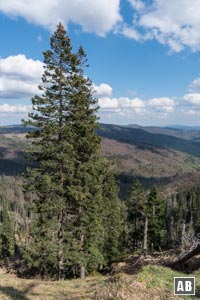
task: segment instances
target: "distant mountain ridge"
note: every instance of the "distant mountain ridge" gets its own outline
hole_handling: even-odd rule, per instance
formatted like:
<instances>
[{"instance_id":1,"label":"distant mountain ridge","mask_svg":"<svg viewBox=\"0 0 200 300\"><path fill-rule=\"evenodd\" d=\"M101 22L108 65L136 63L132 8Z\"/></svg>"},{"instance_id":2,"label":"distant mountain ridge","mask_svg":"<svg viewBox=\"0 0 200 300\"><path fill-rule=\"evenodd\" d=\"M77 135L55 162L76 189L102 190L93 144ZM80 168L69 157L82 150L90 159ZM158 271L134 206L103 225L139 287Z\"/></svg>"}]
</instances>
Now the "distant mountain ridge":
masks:
<instances>
[{"instance_id":1,"label":"distant mountain ridge","mask_svg":"<svg viewBox=\"0 0 200 300\"><path fill-rule=\"evenodd\" d=\"M147 126L141 126L136 124L132 124L130 125L124 126L124 127L140 129L146 131L150 133L157 134L162 134L172 136L183 139L196 141L196 140L200 141L200 127L197 126L193 127L185 126L185 127L182 125L169 127Z\"/></svg>"},{"instance_id":2,"label":"distant mountain ridge","mask_svg":"<svg viewBox=\"0 0 200 300\"><path fill-rule=\"evenodd\" d=\"M174 182L174 178L179 178L180 182L180 177L189 178L187 174L193 174L199 178L200 164L200 131L187 131L180 129L171 129L152 126L147 126L131 125L134 127L114 125L102 124L97 131L98 135L102 137L101 150L101 155L113 161L117 174L119 174L123 191L128 190L126 185L131 184L136 177L146 185L151 184L167 184L170 182ZM0 127L0 174L15 175L25 171L26 166L31 164L24 159L24 155L29 143L25 137L27 131L34 130L33 126L27 128L22 125L13 125L11 126L4 126Z\"/></svg>"},{"instance_id":3,"label":"distant mountain ridge","mask_svg":"<svg viewBox=\"0 0 200 300\"><path fill-rule=\"evenodd\" d=\"M150 127L155 128L161 128L172 129L176 130L174 129L181 130L196 130L200 131L200 126L196 126L180 125L172 125L158 126L154 126L152 125L146 126L135 124L130 124L126 125L122 125L126 127L139 128L146 128Z\"/></svg>"},{"instance_id":4,"label":"distant mountain ridge","mask_svg":"<svg viewBox=\"0 0 200 300\"><path fill-rule=\"evenodd\" d=\"M138 128L127 127L123 126L115 125L101 124L101 127L97 131L99 135L105 138L113 139L118 141L122 143L128 143L139 147L144 148L150 149L148 148L156 147L166 149L171 149L179 151L198 157L200 157L200 144L198 141L194 141L189 139L184 136L184 138L177 137L168 134L148 132L152 130L152 127L146 127L146 130ZM197 136L195 132L195 139L200 138L200 131Z\"/></svg>"},{"instance_id":5,"label":"distant mountain ridge","mask_svg":"<svg viewBox=\"0 0 200 300\"><path fill-rule=\"evenodd\" d=\"M122 143L128 143L132 145L136 145L137 147L146 148L159 147L157 148L171 149L184 152L197 157L200 157L200 130L189 130L174 128L165 128L154 126L142 126L135 124L124 126L117 125L111 124L103 124L103 122L97 132L102 137L116 140ZM19 133L26 133L35 129L32 127L26 127L23 125L12 125L8 126L0 126L0 134Z\"/></svg>"}]
</instances>

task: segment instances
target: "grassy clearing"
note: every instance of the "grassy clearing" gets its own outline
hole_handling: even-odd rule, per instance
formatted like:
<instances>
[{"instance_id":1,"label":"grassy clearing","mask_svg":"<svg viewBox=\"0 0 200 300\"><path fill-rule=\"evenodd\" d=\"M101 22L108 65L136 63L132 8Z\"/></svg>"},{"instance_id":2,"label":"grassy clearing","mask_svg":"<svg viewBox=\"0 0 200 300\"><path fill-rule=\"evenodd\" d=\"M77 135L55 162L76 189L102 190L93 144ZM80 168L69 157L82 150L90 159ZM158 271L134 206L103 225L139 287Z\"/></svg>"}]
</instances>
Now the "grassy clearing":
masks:
<instances>
[{"instance_id":1,"label":"grassy clearing","mask_svg":"<svg viewBox=\"0 0 200 300\"><path fill-rule=\"evenodd\" d=\"M162 298L165 299L180 299L178 300L185 299L200 299L200 272L196 272L193 274L188 275L184 273L174 271L169 268L159 266L149 265L150 266L145 266L142 270L138 275L137 279L141 282L145 283L147 289L158 288L164 289L166 294L167 294L166 298ZM190 296L180 297L182 296L177 297L173 296L174 282L174 277L191 277L189 276L197 278L196 279L196 296Z\"/></svg>"},{"instance_id":2,"label":"grassy clearing","mask_svg":"<svg viewBox=\"0 0 200 300\"><path fill-rule=\"evenodd\" d=\"M6 274L0 273L0 300L73 300L86 300L91 299L90 295L92 295L93 290L95 290L97 284L99 285L104 278L98 277L89 277L84 280L79 280L79 279L60 282L58 281L43 281L36 279L32 280L18 278L12 274Z\"/></svg>"},{"instance_id":3,"label":"grassy clearing","mask_svg":"<svg viewBox=\"0 0 200 300\"><path fill-rule=\"evenodd\" d=\"M56 281L42 281L37 279L31 280L18 278L12 274L6 274L1 269L0 276L0 300L93 300L164 300L171 299L175 300L190 299L200 299L200 273L195 273L196 281L196 297L192 296L186 297L175 297L173 294L173 284L174 276L188 276L185 274L176 272L168 268L153 265L149 265L142 268L142 269L138 274L132 275L128 275L124 273L119 273L109 277L103 276L99 276L89 277L84 280L78 279L60 282Z\"/></svg>"}]
</instances>

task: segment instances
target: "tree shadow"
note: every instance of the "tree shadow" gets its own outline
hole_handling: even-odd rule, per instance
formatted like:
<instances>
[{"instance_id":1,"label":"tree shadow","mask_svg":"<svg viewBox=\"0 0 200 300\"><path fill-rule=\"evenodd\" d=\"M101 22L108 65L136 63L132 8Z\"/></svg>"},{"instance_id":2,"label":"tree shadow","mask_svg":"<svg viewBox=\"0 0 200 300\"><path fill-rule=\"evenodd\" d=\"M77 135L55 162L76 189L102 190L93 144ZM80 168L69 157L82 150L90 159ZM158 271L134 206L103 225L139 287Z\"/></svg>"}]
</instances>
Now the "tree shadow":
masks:
<instances>
[{"instance_id":1,"label":"tree shadow","mask_svg":"<svg viewBox=\"0 0 200 300\"><path fill-rule=\"evenodd\" d=\"M28 299L27 295L37 284L32 283L27 286L27 287L22 290L21 291L17 289L12 287L13 286L4 286L6 287L0 286L0 292L1 292L5 295L10 297L11 300L29 300L29 297Z\"/></svg>"}]
</instances>

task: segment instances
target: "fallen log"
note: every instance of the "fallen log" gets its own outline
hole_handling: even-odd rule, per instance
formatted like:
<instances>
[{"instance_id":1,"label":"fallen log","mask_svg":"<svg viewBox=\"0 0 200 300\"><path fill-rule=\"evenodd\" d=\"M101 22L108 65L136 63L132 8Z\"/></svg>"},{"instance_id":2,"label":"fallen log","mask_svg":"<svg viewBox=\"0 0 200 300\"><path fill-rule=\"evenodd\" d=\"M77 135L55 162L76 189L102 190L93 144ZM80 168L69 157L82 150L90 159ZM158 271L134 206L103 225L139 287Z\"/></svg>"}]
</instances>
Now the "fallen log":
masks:
<instances>
[{"instance_id":1,"label":"fallen log","mask_svg":"<svg viewBox=\"0 0 200 300\"><path fill-rule=\"evenodd\" d=\"M198 244L195 248L188 252L182 257L176 261L171 264L171 267L174 268L178 269L182 267L180 266L183 266L188 260L196 255L198 255L200 252L200 244Z\"/></svg>"}]
</instances>

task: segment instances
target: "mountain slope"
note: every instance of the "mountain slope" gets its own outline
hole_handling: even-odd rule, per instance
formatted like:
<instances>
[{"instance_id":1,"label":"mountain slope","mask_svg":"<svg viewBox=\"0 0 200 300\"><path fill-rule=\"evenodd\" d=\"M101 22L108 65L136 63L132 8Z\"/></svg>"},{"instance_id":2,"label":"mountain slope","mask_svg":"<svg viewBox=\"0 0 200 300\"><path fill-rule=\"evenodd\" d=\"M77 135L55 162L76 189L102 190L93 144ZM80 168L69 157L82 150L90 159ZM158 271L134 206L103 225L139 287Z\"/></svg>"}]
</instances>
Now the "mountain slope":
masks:
<instances>
[{"instance_id":1,"label":"mountain slope","mask_svg":"<svg viewBox=\"0 0 200 300\"><path fill-rule=\"evenodd\" d=\"M153 134L162 134L171 136L176 137L182 139L194 141L200 141L200 129L197 127L186 127L180 126L180 128L172 127L166 127L148 126L142 126L134 124L132 125L133 124L124 127L126 127L140 129Z\"/></svg>"},{"instance_id":2,"label":"mountain slope","mask_svg":"<svg viewBox=\"0 0 200 300\"><path fill-rule=\"evenodd\" d=\"M182 139L176 137L162 134L153 134L145 131L141 129L126 127L115 125L102 124L100 129L97 131L100 136L111 139L116 140L122 143L128 143L136 146L141 149L147 149L151 150L152 148L171 149L179 151L198 157L200 157L200 143Z\"/></svg>"},{"instance_id":3,"label":"mountain slope","mask_svg":"<svg viewBox=\"0 0 200 300\"><path fill-rule=\"evenodd\" d=\"M130 128L122 126L102 124L97 133L102 137L102 145L101 147L102 155L112 160L116 168L117 173L126 174L127 176L145 178L149 180L162 181L168 181L168 177L181 176L188 173L196 173L200 168L200 144L187 140L180 139L175 137L161 134L153 134L137 128ZM25 137L27 129L22 126L10 126L8 127L0 127L0 174L15 175L25 170L27 162L24 158L27 142Z\"/></svg>"},{"instance_id":4,"label":"mountain slope","mask_svg":"<svg viewBox=\"0 0 200 300\"><path fill-rule=\"evenodd\" d=\"M166 177L170 177L182 174L189 172L194 172L200 168L200 158L195 157L183 152L165 148L149 147L142 147L139 145L134 145L124 142L122 143L116 140L106 138L102 138L102 154L113 161L117 169L126 174L148 178L153 177L157 178Z\"/></svg>"}]
</instances>

